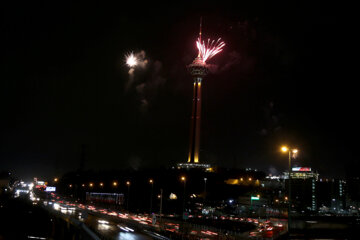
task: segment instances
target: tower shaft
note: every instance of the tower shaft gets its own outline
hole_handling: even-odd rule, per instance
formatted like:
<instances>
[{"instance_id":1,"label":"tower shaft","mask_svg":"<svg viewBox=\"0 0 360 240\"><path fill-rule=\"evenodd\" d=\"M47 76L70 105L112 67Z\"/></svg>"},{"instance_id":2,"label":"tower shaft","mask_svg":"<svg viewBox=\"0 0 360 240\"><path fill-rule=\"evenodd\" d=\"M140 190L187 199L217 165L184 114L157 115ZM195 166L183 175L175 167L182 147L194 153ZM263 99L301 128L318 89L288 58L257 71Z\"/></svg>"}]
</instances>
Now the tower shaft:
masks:
<instances>
[{"instance_id":1,"label":"tower shaft","mask_svg":"<svg viewBox=\"0 0 360 240\"><path fill-rule=\"evenodd\" d=\"M191 121L190 136L189 155L188 159L188 163L199 163L200 147L200 139L201 117L201 87L202 77L196 76L194 79L193 99L192 110Z\"/></svg>"}]
</instances>

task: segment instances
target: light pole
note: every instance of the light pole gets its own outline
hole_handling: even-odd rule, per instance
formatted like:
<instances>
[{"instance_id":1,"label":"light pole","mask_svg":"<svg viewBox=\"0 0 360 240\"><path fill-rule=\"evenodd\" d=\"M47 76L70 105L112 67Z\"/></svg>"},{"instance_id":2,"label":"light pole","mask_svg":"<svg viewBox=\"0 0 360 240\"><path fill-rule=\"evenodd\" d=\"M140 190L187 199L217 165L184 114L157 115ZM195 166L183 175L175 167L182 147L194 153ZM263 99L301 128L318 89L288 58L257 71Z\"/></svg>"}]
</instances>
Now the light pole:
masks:
<instances>
[{"instance_id":1,"label":"light pole","mask_svg":"<svg viewBox=\"0 0 360 240\"><path fill-rule=\"evenodd\" d=\"M163 193L163 189L160 189L160 219L159 224L160 222L160 226L161 228L162 218L162 207Z\"/></svg>"},{"instance_id":2,"label":"light pole","mask_svg":"<svg viewBox=\"0 0 360 240\"><path fill-rule=\"evenodd\" d=\"M129 212L129 203L130 189L130 181L127 181L126 184L128 188L128 192L127 196L128 194L127 199L127 209Z\"/></svg>"},{"instance_id":3,"label":"light pole","mask_svg":"<svg viewBox=\"0 0 360 240\"><path fill-rule=\"evenodd\" d=\"M206 195L206 188L207 178L204 178L204 203L205 205Z\"/></svg>"},{"instance_id":4,"label":"light pole","mask_svg":"<svg viewBox=\"0 0 360 240\"><path fill-rule=\"evenodd\" d=\"M289 181L288 188L288 229L289 237L290 239L290 235L291 217L291 173L291 165L292 153L295 154L299 151L297 149L293 149L286 146L283 146L281 149L282 152L287 153L288 153L288 177Z\"/></svg>"},{"instance_id":5,"label":"light pole","mask_svg":"<svg viewBox=\"0 0 360 240\"><path fill-rule=\"evenodd\" d=\"M181 177L181 181L185 182L184 183L184 187L183 198L183 208L182 206L183 217L184 219L185 207L185 203L186 189L186 178L187 177L183 176Z\"/></svg>"},{"instance_id":6,"label":"light pole","mask_svg":"<svg viewBox=\"0 0 360 240\"><path fill-rule=\"evenodd\" d=\"M150 215L152 211L152 206L153 192L153 182L154 184L153 179L150 179L149 182L151 185L151 189L150 204Z\"/></svg>"}]
</instances>

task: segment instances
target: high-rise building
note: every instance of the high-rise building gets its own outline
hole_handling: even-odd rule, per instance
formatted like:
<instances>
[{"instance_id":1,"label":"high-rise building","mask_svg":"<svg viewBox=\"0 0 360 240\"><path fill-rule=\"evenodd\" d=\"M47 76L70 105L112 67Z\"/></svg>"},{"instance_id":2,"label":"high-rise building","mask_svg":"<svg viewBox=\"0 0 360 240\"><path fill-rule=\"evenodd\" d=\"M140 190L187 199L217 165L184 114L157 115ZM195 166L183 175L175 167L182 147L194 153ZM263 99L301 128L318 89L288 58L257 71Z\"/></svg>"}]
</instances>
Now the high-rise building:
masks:
<instances>
[{"instance_id":1,"label":"high-rise building","mask_svg":"<svg viewBox=\"0 0 360 240\"><path fill-rule=\"evenodd\" d=\"M316 186L316 182L318 179L319 174L308 167L293 167L290 173L291 179L291 196L292 205L299 211L306 211L304 210L312 211L317 211Z\"/></svg>"},{"instance_id":2,"label":"high-rise building","mask_svg":"<svg viewBox=\"0 0 360 240\"><path fill-rule=\"evenodd\" d=\"M317 201L320 208L324 209L328 209L328 211L339 212L343 211L345 209L346 205L346 194L345 190L346 186L347 185L345 180L341 179L321 179L317 182L318 194L318 201Z\"/></svg>"}]
</instances>

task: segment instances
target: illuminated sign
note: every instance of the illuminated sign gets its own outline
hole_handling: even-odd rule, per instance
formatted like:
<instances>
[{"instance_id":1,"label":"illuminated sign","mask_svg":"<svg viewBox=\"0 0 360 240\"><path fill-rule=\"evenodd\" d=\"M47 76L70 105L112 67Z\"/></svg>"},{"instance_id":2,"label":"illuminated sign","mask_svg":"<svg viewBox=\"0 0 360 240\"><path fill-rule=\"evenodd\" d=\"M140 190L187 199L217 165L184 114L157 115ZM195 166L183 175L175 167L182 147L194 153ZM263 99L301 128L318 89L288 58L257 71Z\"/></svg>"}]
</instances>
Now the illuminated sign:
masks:
<instances>
[{"instance_id":1,"label":"illuminated sign","mask_svg":"<svg viewBox=\"0 0 360 240\"><path fill-rule=\"evenodd\" d=\"M296 172L294 171L299 172L311 172L311 168L309 167L294 167L293 166L292 171Z\"/></svg>"},{"instance_id":2,"label":"illuminated sign","mask_svg":"<svg viewBox=\"0 0 360 240\"><path fill-rule=\"evenodd\" d=\"M55 192L56 191L56 187L52 187L48 186L49 187L46 187L45 191L48 192Z\"/></svg>"},{"instance_id":3,"label":"illuminated sign","mask_svg":"<svg viewBox=\"0 0 360 240\"><path fill-rule=\"evenodd\" d=\"M259 200L261 198L256 196L257 197L253 196L251 196L251 200Z\"/></svg>"}]
</instances>

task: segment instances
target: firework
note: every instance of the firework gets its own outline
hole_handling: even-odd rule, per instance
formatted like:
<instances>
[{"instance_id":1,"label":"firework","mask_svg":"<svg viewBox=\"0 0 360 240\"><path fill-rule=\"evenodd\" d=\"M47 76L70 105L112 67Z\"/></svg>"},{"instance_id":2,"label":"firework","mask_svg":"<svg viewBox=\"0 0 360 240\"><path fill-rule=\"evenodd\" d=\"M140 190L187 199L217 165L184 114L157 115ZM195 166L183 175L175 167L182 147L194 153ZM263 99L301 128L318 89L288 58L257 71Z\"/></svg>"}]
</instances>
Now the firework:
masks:
<instances>
[{"instance_id":1,"label":"firework","mask_svg":"<svg viewBox=\"0 0 360 240\"><path fill-rule=\"evenodd\" d=\"M129 79L125 87L125 92L127 92L134 82L134 75L136 71L139 71L145 69L148 63L148 61L146 58L146 54L144 50L139 51L141 52L129 52L129 53L125 55L125 63L128 68L129 68L128 72L129 76Z\"/></svg>"},{"instance_id":2,"label":"firework","mask_svg":"<svg viewBox=\"0 0 360 240\"><path fill-rule=\"evenodd\" d=\"M197 47L199 51L199 56L205 64L206 61L210 59L223 50L222 48L225 46L225 43L219 38L217 41L208 39L207 43L206 44L203 40L201 43L201 38L199 37L196 43Z\"/></svg>"},{"instance_id":3,"label":"firework","mask_svg":"<svg viewBox=\"0 0 360 240\"><path fill-rule=\"evenodd\" d=\"M131 68L133 68L138 65L138 60L136 56L132 53L130 53L130 54L126 56L126 64Z\"/></svg>"}]
</instances>

